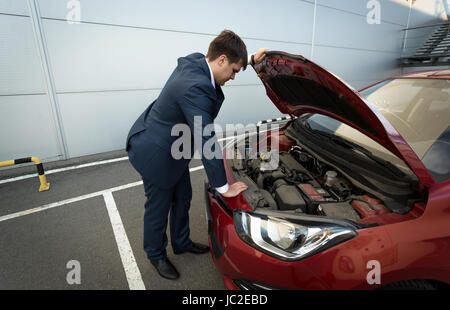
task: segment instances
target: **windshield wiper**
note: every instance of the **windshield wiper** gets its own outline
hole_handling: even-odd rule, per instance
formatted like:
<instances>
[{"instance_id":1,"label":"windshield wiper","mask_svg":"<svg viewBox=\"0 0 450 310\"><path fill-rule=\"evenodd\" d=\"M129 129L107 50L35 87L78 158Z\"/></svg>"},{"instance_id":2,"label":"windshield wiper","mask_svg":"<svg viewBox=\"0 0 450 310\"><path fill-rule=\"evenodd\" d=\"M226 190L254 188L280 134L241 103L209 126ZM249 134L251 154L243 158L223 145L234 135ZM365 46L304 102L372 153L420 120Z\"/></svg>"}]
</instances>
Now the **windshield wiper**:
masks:
<instances>
[{"instance_id":1,"label":"windshield wiper","mask_svg":"<svg viewBox=\"0 0 450 310\"><path fill-rule=\"evenodd\" d=\"M363 147L357 144L347 140L334 134L312 129L310 125L306 119L301 119L299 123L303 129L310 131L313 135L319 135L327 138L328 140L341 147L355 151L357 151L363 154L375 162L391 171L397 176L402 178L406 176L406 174L393 164L390 162L379 157L375 155L371 152Z\"/></svg>"}]
</instances>

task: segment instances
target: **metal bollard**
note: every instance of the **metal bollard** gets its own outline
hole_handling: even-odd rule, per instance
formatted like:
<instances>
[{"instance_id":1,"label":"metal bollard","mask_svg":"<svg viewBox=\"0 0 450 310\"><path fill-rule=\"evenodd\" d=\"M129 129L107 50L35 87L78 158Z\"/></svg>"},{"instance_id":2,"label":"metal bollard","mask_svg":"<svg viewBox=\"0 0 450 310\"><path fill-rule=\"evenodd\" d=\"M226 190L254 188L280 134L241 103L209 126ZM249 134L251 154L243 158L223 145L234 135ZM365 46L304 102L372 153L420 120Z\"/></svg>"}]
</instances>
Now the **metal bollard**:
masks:
<instances>
[{"instance_id":1,"label":"metal bollard","mask_svg":"<svg viewBox=\"0 0 450 310\"><path fill-rule=\"evenodd\" d=\"M19 159L0 162L0 167L4 167L14 165L32 162L36 163L36 167L37 169L40 182L41 186L40 184L39 192L45 191L49 190L51 184L47 182L43 166L41 160L35 157L29 157L27 158L23 158Z\"/></svg>"}]
</instances>

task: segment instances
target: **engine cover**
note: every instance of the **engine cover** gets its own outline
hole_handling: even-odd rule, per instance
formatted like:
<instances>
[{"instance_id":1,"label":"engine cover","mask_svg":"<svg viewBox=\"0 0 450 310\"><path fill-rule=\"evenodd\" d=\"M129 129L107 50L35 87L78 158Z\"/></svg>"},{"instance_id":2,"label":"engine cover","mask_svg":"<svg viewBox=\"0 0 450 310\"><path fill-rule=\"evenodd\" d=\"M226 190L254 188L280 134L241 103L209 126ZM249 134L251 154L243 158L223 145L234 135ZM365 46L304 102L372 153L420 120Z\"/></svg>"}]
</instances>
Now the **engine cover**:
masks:
<instances>
[{"instance_id":1,"label":"engine cover","mask_svg":"<svg viewBox=\"0 0 450 310\"><path fill-rule=\"evenodd\" d=\"M276 189L275 190L275 200L280 210L292 210L299 209L303 212L305 212L307 206L305 201L300 193L295 186L289 185L283 180L277 180L275 185Z\"/></svg>"}]
</instances>

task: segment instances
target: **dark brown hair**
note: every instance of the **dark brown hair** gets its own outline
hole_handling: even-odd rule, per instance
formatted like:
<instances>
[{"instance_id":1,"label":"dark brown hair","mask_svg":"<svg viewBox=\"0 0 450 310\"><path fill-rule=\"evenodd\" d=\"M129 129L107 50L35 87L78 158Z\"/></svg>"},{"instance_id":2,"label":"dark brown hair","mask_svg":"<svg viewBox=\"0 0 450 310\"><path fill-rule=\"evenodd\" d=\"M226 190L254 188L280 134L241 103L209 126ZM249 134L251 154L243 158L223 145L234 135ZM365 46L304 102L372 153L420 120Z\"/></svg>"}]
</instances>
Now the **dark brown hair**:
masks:
<instances>
[{"instance_id":1,"label":"dark brown hair","mask_svg":"<svg viewBox=\"0 0 450 310\"><path fill-rule=\"evenodd\" d=\"M236 34L232 31L228 30L223 30L210 44L206 57L211 61L213 61L219 57L220 55L225 54L231 63L237 63L242 59L243 66L243 70L245 70L247 65L248 59L246 46L242 39Z\"/></svg>"}]
</instances>

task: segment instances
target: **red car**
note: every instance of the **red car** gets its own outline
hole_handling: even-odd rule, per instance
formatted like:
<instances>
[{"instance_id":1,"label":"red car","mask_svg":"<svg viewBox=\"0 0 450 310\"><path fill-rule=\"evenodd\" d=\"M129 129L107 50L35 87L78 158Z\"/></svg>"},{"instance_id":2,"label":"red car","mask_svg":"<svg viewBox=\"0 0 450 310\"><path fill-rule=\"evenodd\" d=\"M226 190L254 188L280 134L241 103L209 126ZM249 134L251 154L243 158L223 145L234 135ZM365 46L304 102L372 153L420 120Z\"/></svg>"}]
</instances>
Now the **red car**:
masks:
<instances>
[{"instance_id":1,"label":"red car","mask_svg":"<svg viewBox=\"0 0 450 310\"><path fill-rule=\"evenodd\" d=\"M292 120L253 143L250 134L224 148L224 162L229 184L242 180L249 188L235 198L225 198L205 184L206 213L212 257L228 289L362 289L385 288L426 289L449 285L450 278L450 70L413 73L392 77L369 86L357 92L331 73L302 56L270 51L265 60L253 67L266 87L267 94L281 112L291 115ZM257 147L278 138L277 148L258 153ZM275 157L277 165L268 165ZM244 144L246 153L237 146Z\"/></svg>"}]
</instances>

